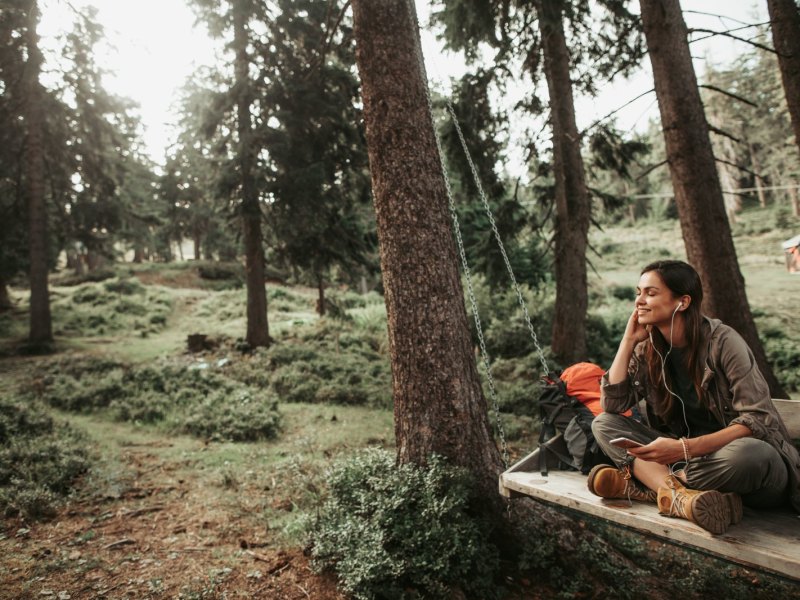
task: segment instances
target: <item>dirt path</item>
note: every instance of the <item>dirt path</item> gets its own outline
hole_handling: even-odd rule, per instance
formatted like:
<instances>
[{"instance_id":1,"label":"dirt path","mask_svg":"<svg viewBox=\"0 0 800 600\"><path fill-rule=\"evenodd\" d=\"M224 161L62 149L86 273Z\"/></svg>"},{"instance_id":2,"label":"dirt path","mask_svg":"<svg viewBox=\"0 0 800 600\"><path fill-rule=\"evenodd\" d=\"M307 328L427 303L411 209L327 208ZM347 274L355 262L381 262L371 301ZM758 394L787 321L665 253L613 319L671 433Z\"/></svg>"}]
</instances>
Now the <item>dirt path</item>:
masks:
<instances>
[{"instance_id":1,"label":"dirt path","mask_svg":"<svg viewBox=\"0 0 800 600\"><path fill-rule=\"evenodd\" d=\"M220 480L218 471L206 469L197 457L205 448L203 441L161 438L109 423L105 433L114 443L100 441L101 463L82 487L85 495L72 500L52 522L28 524L18 521L4 521L0 542L0 599L165 598L210 598L341 599L332 578L314 574L303 551L281 549L275 542L260 508L265 500L264 486L254 479L252 483Z\"/></svg>"}]
</instances>

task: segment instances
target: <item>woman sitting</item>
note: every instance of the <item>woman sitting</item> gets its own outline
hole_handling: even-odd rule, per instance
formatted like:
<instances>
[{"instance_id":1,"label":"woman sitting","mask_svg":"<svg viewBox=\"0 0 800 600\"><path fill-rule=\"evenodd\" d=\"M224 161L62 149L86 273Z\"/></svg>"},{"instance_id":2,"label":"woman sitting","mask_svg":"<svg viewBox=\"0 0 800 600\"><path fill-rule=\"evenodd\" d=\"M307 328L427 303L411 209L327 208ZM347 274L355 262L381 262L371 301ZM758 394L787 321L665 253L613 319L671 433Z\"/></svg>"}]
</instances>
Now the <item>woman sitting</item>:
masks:
<instances>
[{"instance_id":1,"label":"woman sitting","mask_svg":"<svg viewBox=\"0 0 800 600\"><path fill-rule=\"evenodd\" d=\"M603 378L601 399L604 412L593 421L593 431L598 443L618 467L598 466L589 473L588 486L593 493L604 498L626 498L656 503L661 514L688 519L716 535L742 519L742 504L765 509L789 503L800 512L800 457L775 407L749 347L733 329L700 313L703 295L700 277L690 265L680 261L659 261L644 267L637 287L635 305L611 368ZM620 415L641 400L645 401L647 425ZM623 436L644 445L626 450L609 442Z\"/></svg>"}]
</instances>

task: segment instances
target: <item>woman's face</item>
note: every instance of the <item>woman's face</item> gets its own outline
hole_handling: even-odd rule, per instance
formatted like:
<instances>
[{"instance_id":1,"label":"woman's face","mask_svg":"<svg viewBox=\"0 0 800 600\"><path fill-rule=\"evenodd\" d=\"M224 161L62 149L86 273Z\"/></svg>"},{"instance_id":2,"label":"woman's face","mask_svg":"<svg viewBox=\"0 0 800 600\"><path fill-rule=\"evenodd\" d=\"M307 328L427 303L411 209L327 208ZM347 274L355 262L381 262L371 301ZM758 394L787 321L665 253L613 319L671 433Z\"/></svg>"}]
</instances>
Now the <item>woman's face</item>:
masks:
<instances>
[{"instance_id":1,"label":"woman's face","mask_svg":"<svg viewBox=\"0 0 800 600\"><path fill-rule=\"evenodd\" d=\"M680 298L674 294L665 284L658 272L649 270L641 275L636 291L635 306L637 311L638 323L645 325L657 325L671 320L676 309L680 302Z\"/></svg>"}]
</instances>

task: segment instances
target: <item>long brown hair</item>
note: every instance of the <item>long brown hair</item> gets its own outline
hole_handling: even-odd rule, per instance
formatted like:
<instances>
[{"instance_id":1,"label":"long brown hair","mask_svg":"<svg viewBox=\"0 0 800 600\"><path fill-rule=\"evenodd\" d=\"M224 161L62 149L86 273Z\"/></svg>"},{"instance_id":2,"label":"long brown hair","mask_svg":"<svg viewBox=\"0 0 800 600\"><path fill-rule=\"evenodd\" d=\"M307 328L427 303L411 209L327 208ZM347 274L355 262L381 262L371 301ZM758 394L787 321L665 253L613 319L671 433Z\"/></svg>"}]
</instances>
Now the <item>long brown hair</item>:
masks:
<instances>
[{"instance_id":1,"label":"long brown hair","mask_svg":"<svg viewBox=\"0 0 800 600\"><path fill-rule=\"evenodd\" d=\"M701 386L704 366L701 361L705 344L705 335L702 327L703 319L701 308L703 297L702 283L698 274L692 266L682 261L672 260L655 261L645 267L640 273L654 272L658 273L665 285L677 297L688 296L692 299L688 306L683 310L687 348L685 355L687 371L693 383L698 399L703 405L707 405ZM654 327L651 330L651 342L646 342L645 351L649 379L661 400L654 409L657 415L666 421L671 414L673 407L673 397L666 388L674 389L655 349L664 357L669 349L669 342L663 337L658 329ZM667 377L666 386L663 377Z\"/></svg>"}]
</instances>

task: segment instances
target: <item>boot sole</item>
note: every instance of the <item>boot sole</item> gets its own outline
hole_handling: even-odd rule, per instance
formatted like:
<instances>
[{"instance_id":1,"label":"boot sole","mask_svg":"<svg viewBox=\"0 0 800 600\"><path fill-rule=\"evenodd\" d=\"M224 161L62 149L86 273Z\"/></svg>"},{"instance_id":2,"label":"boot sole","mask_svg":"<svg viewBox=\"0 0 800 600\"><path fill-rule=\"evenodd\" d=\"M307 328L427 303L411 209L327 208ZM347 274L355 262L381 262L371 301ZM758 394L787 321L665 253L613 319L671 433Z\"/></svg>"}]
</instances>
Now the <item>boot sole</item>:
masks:
<instances>
[{"instance_id":1,"label":"boot sole","mask_svg":"<svg viewBox=\"0 0 800 600\"><path fill-rule=\"evenodd\" d=\"M738 494L732 493L725 493L723 495L728 503L731 516L731 524L734 525L740 523L743 518L743 506L741 498Z\"/></svg>"},{"instance_id":2,"label":"boot sole","mask_svg":"<svg viewBox=\"0 0 800 600\"><path fill-rule=\"evenodd\" d=\"M691 502L691 510L692 519L696 524L713 534L721 534L725 532L732 523L733 513L732 506L736 502L730 500L729 495L724 495L716 491L708 491L694 497ZM741 502L737 495L739 502L739 507L741 510Z\"/></svg>"}]
</instances>

